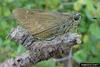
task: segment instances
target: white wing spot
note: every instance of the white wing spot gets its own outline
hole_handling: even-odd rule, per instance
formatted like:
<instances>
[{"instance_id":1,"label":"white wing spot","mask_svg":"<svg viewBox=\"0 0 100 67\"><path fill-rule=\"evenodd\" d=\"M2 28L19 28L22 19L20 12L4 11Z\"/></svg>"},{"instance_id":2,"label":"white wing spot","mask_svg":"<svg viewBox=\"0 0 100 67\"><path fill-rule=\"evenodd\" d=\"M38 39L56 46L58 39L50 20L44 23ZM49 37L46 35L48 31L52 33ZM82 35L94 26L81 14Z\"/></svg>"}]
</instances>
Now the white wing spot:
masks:
<instances>
[{"instance_id":1,"label":"white wing spot","mask_svg":"<svg viewBox=\"0 0 100 67\"><path fill-rule=\"evenodd\" d=\"M44 27L37 22L36 21L35 26L37 26L38 29L41 29L39 28L44 29Z\"/></svg>"},{"instance_id":2,"label":"white wing spot","mask_svg":"<svg viewBox=\"0 0 100 67\"><path fill-rule=\"evenodd\" d=\"M26 13L27 14L30 12L27 10Z\"/></svg>"}]
</instances>

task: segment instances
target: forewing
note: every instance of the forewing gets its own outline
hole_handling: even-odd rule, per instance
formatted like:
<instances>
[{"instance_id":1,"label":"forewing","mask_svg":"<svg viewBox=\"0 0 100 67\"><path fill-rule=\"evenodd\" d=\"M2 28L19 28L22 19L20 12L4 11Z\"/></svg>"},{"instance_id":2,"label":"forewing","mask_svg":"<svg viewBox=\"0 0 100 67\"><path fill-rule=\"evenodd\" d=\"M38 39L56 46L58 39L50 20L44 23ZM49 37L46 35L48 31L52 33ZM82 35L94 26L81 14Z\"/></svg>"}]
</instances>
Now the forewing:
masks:
<instances>
[{"instance_id":1,"label":"forewing","mask_svg":"<svg viewBox=\"0 0 100 67\"><path fill-rule=\"evenodd\" d=\"M59 26L63 24L64 21L65 23L65 20L68 20L69 14L68 17L66 13L66 15L58 13L43 12L33 11L26 9L20 8L18 8L14 10L13 13L14 17L19 21L17 23L23 26L27 29L29 29L27 30L33 34L33 35L39 33L43 31L48 30L57 26Z\"/></svg>"}]
</instances>

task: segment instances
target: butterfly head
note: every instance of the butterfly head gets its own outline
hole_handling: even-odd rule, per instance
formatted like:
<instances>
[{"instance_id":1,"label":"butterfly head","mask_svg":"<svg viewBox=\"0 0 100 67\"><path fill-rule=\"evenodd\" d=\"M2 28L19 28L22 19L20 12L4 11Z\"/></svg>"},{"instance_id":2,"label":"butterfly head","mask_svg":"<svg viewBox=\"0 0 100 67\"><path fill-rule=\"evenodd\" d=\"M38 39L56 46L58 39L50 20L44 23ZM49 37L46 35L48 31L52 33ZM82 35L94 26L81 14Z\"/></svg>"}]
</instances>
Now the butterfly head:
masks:
<instances>
[{"instance_id":1,"label":"butterfly head","mask_svg":"<svg viewBox=\"0 0 100 67\"><path fill-rule=\"evenodd\" d=\"M82 18L81 17L80 13L76 13L73 15L73 19L76 21L78 21Z\"/></svg>"}]
</instances>

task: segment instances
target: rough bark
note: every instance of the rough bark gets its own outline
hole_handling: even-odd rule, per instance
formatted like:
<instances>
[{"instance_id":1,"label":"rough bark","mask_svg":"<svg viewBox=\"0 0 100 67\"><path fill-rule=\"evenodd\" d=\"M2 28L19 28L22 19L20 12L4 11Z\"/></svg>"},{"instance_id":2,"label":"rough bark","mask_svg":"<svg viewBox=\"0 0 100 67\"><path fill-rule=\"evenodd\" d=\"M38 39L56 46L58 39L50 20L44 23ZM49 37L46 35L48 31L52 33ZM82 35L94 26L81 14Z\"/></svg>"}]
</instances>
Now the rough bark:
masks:
<instances>
[{"instance_id":1,"label":"rough bark","mask_svg":"<svg viewBox=\"0 0 100 67\"><path fill-rule=\"evenodd\" d=\"M28 51L20 56L18 56L14 59L10 59L6 61L5 62L0 64L0 67L31 67L31 64L35 64L39 62L44 60L48 60L50 58L59 58L64 57L65 54L70 52L71 47L81 42L80 40L80 36L79 35L75 33L73 34L74 33L69 33L59 36L58 36L54 39L50 41L45 41L47 40L43 41L35 41L35 40L34 36L33 36L24 29L22 27L18 26L17 27L13 29L10 33L8 37L11 39L16 41L17 42L22 44Z\"/></svg>"}]
</instances>

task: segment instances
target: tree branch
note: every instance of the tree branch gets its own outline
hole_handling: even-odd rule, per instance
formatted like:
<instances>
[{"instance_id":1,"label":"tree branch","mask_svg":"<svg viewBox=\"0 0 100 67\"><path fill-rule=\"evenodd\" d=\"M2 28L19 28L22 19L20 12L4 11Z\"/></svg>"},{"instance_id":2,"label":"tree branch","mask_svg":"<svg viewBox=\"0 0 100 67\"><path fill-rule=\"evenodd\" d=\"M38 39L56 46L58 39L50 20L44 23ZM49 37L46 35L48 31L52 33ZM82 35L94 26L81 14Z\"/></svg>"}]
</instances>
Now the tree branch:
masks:
<instances>
[{"instance_id":1,"label":"tree branch","mask_svg":"<svg viewBox=\"0 0 100 67\"><path fill-rule=\"evenodd\" d=\"M39 62L44 60L48 60L50 58L59 58L64 57L65 54L70 52L71 47L81 42L80 40L80 36L79 35L75 33L73 34L74 33L69 33L59 36L58 36L54 39L50 41L35 41L35 40L34 36L33 36L24 29L22 27L18 26L17 27L13 29L10 33L8 37L11 39L16 41L17 42L22 44L28 51L20 56L18 56L14 59L10 59L1 64L1 65L0 67L9 67L7 66L12 67L27 67L32 66L29 64L35 64Z\"/></svg>"}]
</instances>

